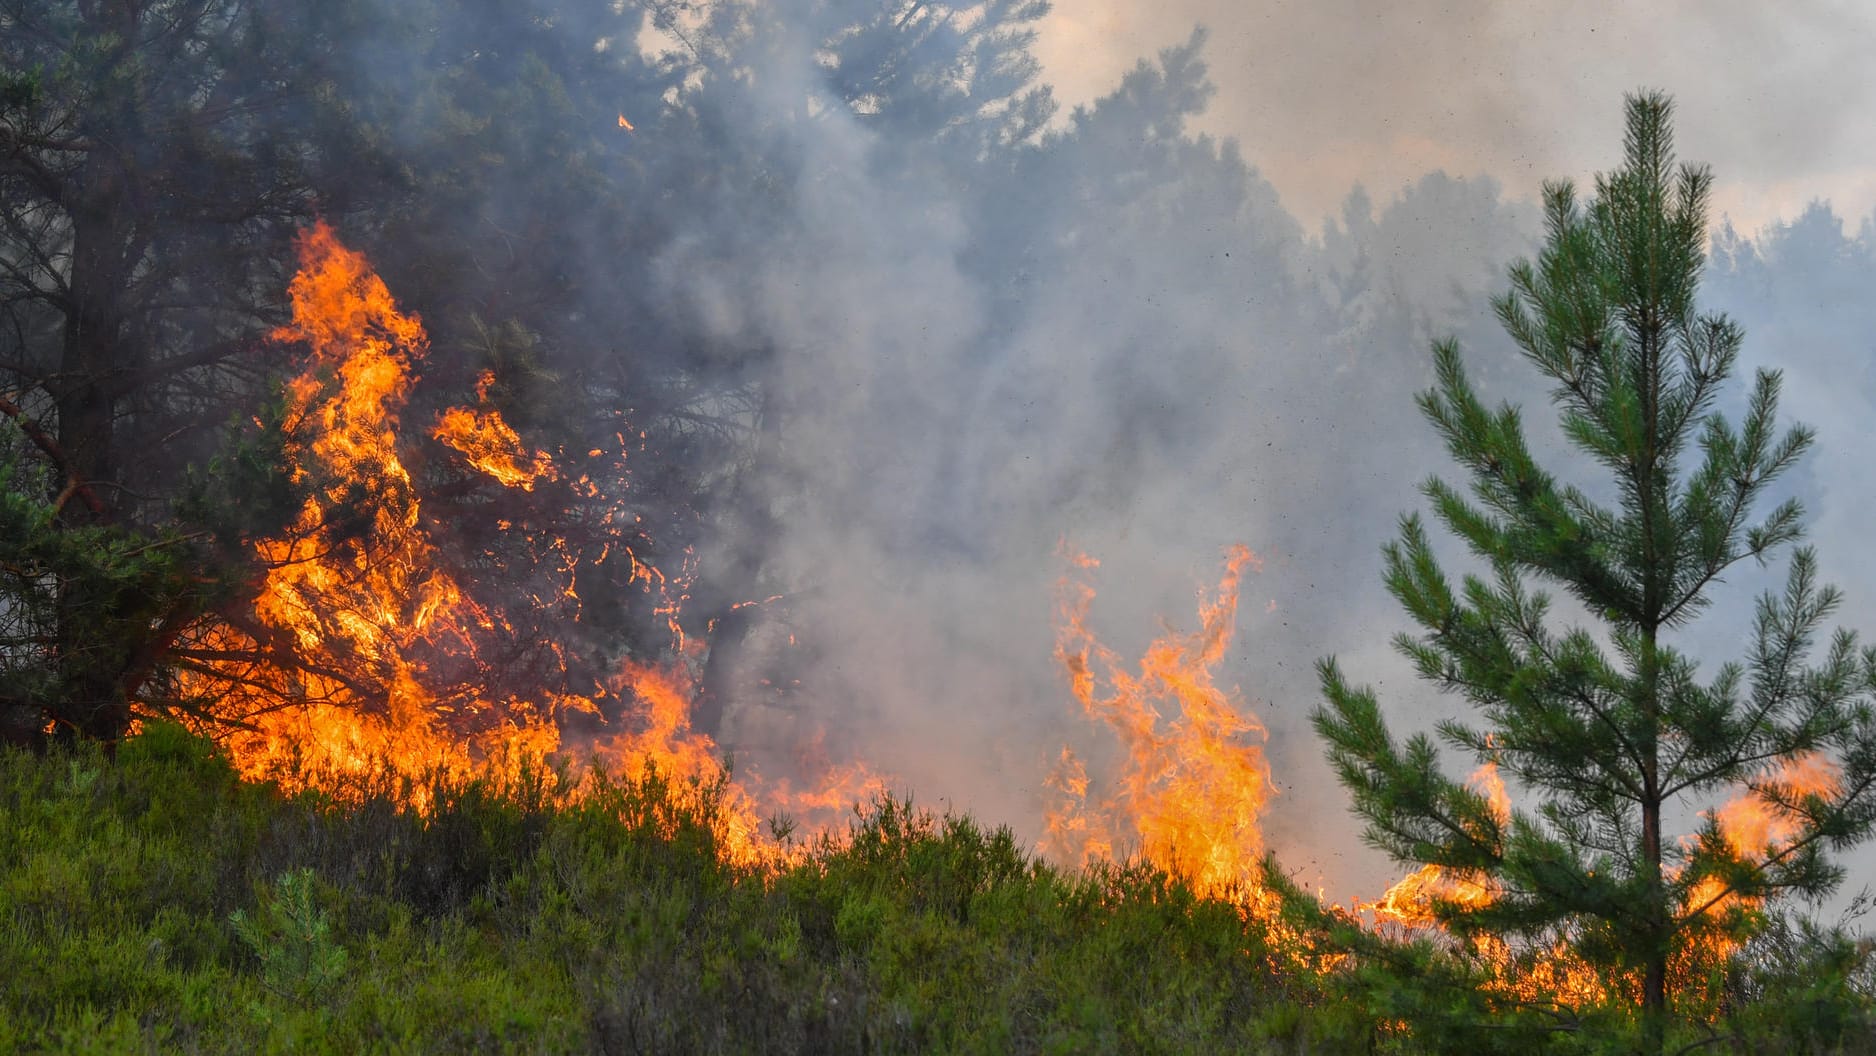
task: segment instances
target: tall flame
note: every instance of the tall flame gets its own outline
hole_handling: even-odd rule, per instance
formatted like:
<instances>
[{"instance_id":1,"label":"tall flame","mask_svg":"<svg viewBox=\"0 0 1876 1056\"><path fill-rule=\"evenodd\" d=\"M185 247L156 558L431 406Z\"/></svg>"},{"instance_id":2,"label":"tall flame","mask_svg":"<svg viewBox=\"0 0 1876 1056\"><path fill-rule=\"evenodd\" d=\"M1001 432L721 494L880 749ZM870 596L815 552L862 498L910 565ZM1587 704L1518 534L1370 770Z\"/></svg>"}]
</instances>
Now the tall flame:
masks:
<instances>
[{"instance_id":1,"label":"tall flame","mask_svg":"<svg viewBox=\"0 0 1876 1056\"><path fill-rule=\"evenodd\" d=\"M216 698L218 712L243 724L229 741L239 765L251 775L299 771L357 775L386 760L413 771L436 768L466 776L494 754L552 750L558 739L538 704L514 701L504 721L465 736L442 727L454 704L441 700L432 670L442 652L475 652L475 626L490 622L440 564L420 524L421 502L398 449L398 424L427 338L418 319L402 313L362 256L341 246L330 228L320 223L300 238L301 268L289 287L293 320L273 337L308 349L306 366L286 384L285 449L291 477L306 496L285 533L252 544L264 571L250 612L217 631L208 657L227 657L195 667L197 689ZM245 655L294 660L292 664L240 663Z\"/></svg>"},{"instance_id":2,"label":"tall flame","mask_svg":"<svg viewBox=\"0 0 1876 1056\"><path fill-rule=\"evenodd\" d=\"M1112 651L1099 644L1087 624L1096 592L1084 577L1099 563L1084 555L1071 555L1071 565L1082 577L1065 579L1059 604L1056 655L1085 714L1102 722L1118 736L1124 754L1111 789L1091 802L1085 765L1067 748L1050 783L1059 800L1047 814L1048 851L1081 862L1113 855L1117 848L1134 848L1209 894L1254 889L1264 848L1259 820L1273 789L1261 746L1263 728L1231 693L1213 684L1213 671L1223 658L1232 635L1243 571L1261 566L1253 551L1238 545L1228 552L1225 571L1213 600L1199 605L1199 629L1189 634L1170 633L1152 643L1132 675Z\"/></svg>"},{"instance_id":3,"label":"tall flame","mask_svg":"<svg viewBox=\"0 0 1876 1056\"><path fill-rule=\"evenodd\" d=\"M402 312L363 256L349 249L321 222L300 239L301 268L290 286L292 321L273 336L307 349L306 365L286 384L285 453L291 479L304 497L286 532L251 544L262 571L249 608L204 631L184 648L184 696L208 701L244 774L339 791L388 765L406 774L439 772L452 777L513 776L525 761L563 751L562 720L573 714L599 715L605 696L637 703L615 731L587 746L593 759L634 775L649 765L680 787L712 786L726 779L714 741L689 727L692 653L679 641L668 664L630 663L592 694L490 692L511 626L504 612L476 603L452 576L424 519L419 489L399 450L399 424L428 342L419 320ZM439 415L430 435L500 486L525 492L562 477L552 455L526 446L489 399L492 375L478 379L476 408L449 408ZM720 837L728 857L746 863L775 860L783 850L763 837L763 813L828 814L842 791L866 798L885 786L850 769L831 774L827 786L799 793L746 780L729 783L720 800ZM677 610L686 589L629 552L634 577L660 585L659 615L678 633ZM575 599L570 556L560 593ZM598 487L582 475L570 482L590 492Z\"/></svg>"}]
</instances>

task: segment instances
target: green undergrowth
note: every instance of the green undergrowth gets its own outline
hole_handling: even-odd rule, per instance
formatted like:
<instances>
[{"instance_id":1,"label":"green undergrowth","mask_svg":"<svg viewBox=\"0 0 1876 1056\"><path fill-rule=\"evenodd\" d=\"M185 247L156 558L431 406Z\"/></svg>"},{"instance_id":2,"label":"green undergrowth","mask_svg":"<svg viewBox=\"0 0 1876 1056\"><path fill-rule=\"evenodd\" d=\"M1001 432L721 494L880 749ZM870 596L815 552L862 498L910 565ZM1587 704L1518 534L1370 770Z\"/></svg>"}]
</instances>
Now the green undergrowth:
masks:
<instances>
[{"instance_id":1,"label":"green undergrowth","mask_svg":"<svg viewBox=\"0 0 1876 1056\"><path fill-rule=\"evenodd\" d=\"M857 812L846 835L814 844L787 870L726 865L712 832L717 789L673 786L654 773L615 777L578 802L557 802L541 774L502 787L423 782L435 806L424 816L400 809L395 780L339 799L241 782L209 742L160 725L126 743L111 761L94 751L0 754L0 1052L759 1052L764 1053L1415 1052L1440 1033L1404 1023L1431 1006L1402 1004L1412 987L1372 965L1329 973L1299 971L1274 951L1264 925L1144 864L1069 873L1035 859L1007 831L885 800ZM1800 965L1783 969L1820 1009L1758 1051L1841 1051L1868 1026L1867 1007L1840 994L1846 975ZM1599 1051L1619 1038L1513 1016L1473 1031L1468 1049ZM1423 947L1421 976L1460 971Z\"/></svg>"}]
</instances>

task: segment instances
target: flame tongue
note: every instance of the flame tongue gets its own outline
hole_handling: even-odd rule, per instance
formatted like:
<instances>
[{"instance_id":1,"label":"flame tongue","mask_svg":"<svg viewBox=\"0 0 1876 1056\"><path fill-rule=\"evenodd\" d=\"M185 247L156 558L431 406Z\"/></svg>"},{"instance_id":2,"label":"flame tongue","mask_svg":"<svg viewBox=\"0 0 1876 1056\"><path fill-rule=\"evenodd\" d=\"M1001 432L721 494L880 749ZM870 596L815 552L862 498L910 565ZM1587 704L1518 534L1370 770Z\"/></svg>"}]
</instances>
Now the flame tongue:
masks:
<instances>
[{"instance_id":1,"label":"flame tongue","mask_svg":"<svg viewBox=\"0 0 1876 1056\"><path fill-rule=\"evenodd\" d=\"M1761 862L1778 853L1802 830L1799 817L1748 788L1712 812L1714 821L1732 853L1747 862ZM1762 784L1782 800L1795 801L1814 795L1829 798L1841 793L1842 773L1836 764L1822 753L1809 753L1783 763ZM1760 900L1728 892L1720 879L1709 876L1692 885L1682 911L1718 917L1730 909L1756 909ZM1737 943L1718 935L1707 937L1708 952L1717 958L1731 954Z\"/></svg>"},{"instance_id":2,"label":"flame tongue","mask_svg":"<svg viewBox=\"0 0 1876 1056\"><path fill-rule=\"evenodd\" d=\"M529 450L498 412L488 408L469 409L457 407L445 410L440 416L431 436L463 455L470 465L508 487L531 491L539 482L556 480L558 472L547 452ZM478 401L486 405L494 379L491 372L484 371L477 380Z\"/></svg>"},{"instance_id":3,"label":"flame tongue","mask_svg":"<svg viewBox=\"0 0 1876 1056\"><path fill-rule=\"evenodd\" d=\"M1715 818L1722 833L1735 853L1748 858L1765 855L1791 840L1800 829L1799 819L1773 806L1757 795L1746 791L1715 811ZM1798 799L1811 795L1833 797L1841 792L1842 774L1836 764L1822 753L1810 753L1799 757L1780 767L1767 783L1785 799Z\"/></svg>"},{"instance_id":4,"label":"flame tongue","mask_svg":"<svg viewBox=\"0 0 1876 1056\"><path fill-rule=\"evenodd\" d=\"M304 341L314 354L311 366L288 384L288 454L295 482L311 489L287 534L256 544L268 572L256 606L263 624L291 632L305 649L334 644L387 663L401 628L421 628L442 607L460 595L448 577L434 572L417 526L419 503L409 474L397 453L395 427L410 384L410 359L423 356L428 344L418 321L398 312L385 286L360 257L338 244L330 229L320 224L302 239L304 266L290 287L295 321L275 333L278 339ZM336 374L336 384L321 375Z\"/></svg>"},{"instance_id":5,"label":"flame tongue","mask_svg":"<svg viewBox=\"0 0 1876 1056\"><path fill-rule=\"evenodd\" d=\"M1439 922L1434 910L1436 903L1447 902L1472 907L1488 906L1499 897L1500 886L1488 877L1445 869L1436 865L1425 865L1389 888L1379 902L1366 907L1372 911L1377 923L1390 923L1410 927L1429 927ZM1508 824L1511 816L1510 798L1495 761L1486 761L1469 776L1466 784L1487 799L1501 824Z\"/></svg>"},{"instance_id":6,"label":"flame tongue","mask_svg":"<svg viewBox=\"0 0 1876 1056\"><path fill-rule=\"evenodd\" d=\"M1209 894L1253 887L1264 847L1259 819L1273 788L1260 746L1254 741L1264 730L1232 696L1214 684L1212 673L1230 642L1244 568L1259 566L1256 555L1240 545L1231 549L1214 601L1200 605L1200 629L1190 634L1169 634L1150 645L1136 675L1127 673L1117 656L1098 642L1086 625L1096 592L1083 578L1064 580L1060 605L1056 656L1068 673L1072 691L1086 713L1114 730L1124 752L1113 790L1093 804L1088 799L1090 781L1083 763L1067 750L1049 784L1061 800L1048 814L1048 851L1081 862L1112 855L1116 849L1132 846ZM1098 563L1076 554L1070 564L1083 575Z\"/></svg>"}]
</instances>

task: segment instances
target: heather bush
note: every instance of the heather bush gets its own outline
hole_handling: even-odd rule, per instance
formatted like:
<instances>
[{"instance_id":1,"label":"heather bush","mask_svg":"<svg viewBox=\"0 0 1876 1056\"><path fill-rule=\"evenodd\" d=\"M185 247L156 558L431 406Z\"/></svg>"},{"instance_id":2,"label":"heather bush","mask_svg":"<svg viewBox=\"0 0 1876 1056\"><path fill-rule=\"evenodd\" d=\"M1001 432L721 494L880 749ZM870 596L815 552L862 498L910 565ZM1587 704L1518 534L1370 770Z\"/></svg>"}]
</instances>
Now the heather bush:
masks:
<instances>
[{"instance_id":1,"label":"heather bush","mask_svg":"<svg viewBox=\"0 0 1876 1056\"><path fill-rule=\"evenodd\" d=\"M242 782L209 742L161 725L124 744L113 761L94 750L0 753L0 1051L395 1052L1007 1053L1416 1052L1425 1040L1400 1013L1448 998L1400 999L1410 983L1381 963L1315 975L1274 954L1265 926L1228 901L1199 897L1176 878L1138 861L1071 873L1036 859L1010 832L889 798L856 813L846 833L810 841L798 863L781 871L734 866L720 854L713 819L723 789L673 783L657 773L600 775L576 801L531 777L505 785L405 776L325 796ZM1751 1029L1753 1052L1866 1052L1871 1027L1867 955L1837 933L1791 931L1740 991L1745 1004L1729 1038ZM1622 1031L1504 1032L1562 1051L1620 1051ZM415 782L430 813L402 810ZM1424 944L1415 955L1436 969L1443 954Z\"/></svg>"}]
</instances>

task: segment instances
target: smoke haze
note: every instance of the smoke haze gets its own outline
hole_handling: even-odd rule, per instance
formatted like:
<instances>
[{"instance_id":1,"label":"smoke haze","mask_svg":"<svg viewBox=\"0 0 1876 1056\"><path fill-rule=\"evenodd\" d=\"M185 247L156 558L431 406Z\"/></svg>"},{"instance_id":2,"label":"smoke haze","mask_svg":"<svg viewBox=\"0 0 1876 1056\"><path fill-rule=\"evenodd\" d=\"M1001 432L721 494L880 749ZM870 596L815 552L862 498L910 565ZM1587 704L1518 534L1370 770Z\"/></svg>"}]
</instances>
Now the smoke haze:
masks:
<instances>
[{"instance_id":1,"label":"smoke haze","mask_svg":"<svg viewBox=\"0 0 1876 1056\"><path fill-rule=\"evenodd\" d=\"M1252 155L1305 224L1336 211L1339 195L1357 180L1388 193L1430 170L1492 174L1525 195L1544 178L1584 173L1607 163L1624 91L1653 86L1677 95L1679 139L1719 169L1715 206L1749 231L1797 212L1816 196L1857 217L1876 205L1876 129L1865 118L1876 105L1863 58L1876 35L1876 12L1866 5L1813 1L1773 6L1746 2L1468 4L1429 0L1395 3L1198 0L1105 0L1058 6L1045 24L1038 47L1048 78L1069 102L1097 96L1145 50L1177 42L1197 22L1216 31L1209 54L1220 91L1202 127L1255 146Z\"/></svg>"},{"instance_id":2,"label":"smoke haze","mask_svg":"<svg viewBox=\"0 0 1876 1056\"><path fill-rule=\"evenodd\" d=\"M1135 13L1122 5L1057 12L1042 24L1043 78L1082 104L999 166L959 167L884 110L789 124L793 91L753 99L738 119L789 138L791 213L758 241L729 228L677 243L658 258L661 289L715 340L772 345L776 354L777 446L762 488L779 526L765 569L805 647L789 665L809 711L832 721L839 742L929 800L952 801L1036 837L1044 775L1063 743L1097 752L1104 734L1079 718L1050 659L1050 609L1063 541L1102 560L1096 627L1126 656L1169 623L1191 627L1195 593L1216 578L1223 546L1242 540L1267 559L1248 582L1229 672L1267 728L1279 795L1269 839L1290 866L1341 896L1374 893L1394 869L1362 848L1306 718L1316 701L1313 659L1336 652L1408 728L1455 709L1415 681L1385 643L1404 623L1380 585L1378 549L1443 458L1411 404L1428 379L1428 340L1457 333L1488 396L1524 401L1542 435L1544 392L1497 332L1486 299L1503 288L1504 265L1535 246L1539 180L1587 177L1619 159L1621 90L1647 83L1679 88L1683 154L1717 163L1720 209L1765 218L1813 193L1864 202L1865 184L1831 166L1876 147L1821 85L1770 94L1777 71L1709 93L1693 76L1753 41L1829 58L1853 16L1816 14L1766 23L1746 5L1695 20L1685 12L1520 19L1415 4L1357 18L1356 5L1268 5L1254 12L1190 3ZM1787 415L1819 425L1824 441L1805 484L1827 570L1851 592L1850 618L1875 614L1876 579L1857 557L1870 429L1864 367L1869 238L1848 239L1821 208L1755 239L1728 234L1706 299L1747 324L1749 363L1788 370ZM777 720L760 708L741 708L725 741L758 757ZM816 93L806 55L771 49L758 76ZM1726 656L1746 623L1721 619L1701 652ZM1164 32L1169 49L1141 64L1121 43ZM1670 23L1691 40L1652 65L1652 44ZM1779 577L1776 569L1733 588L1740 607ZM1190 38L1179 17L1209 20L1217 34ZM1324 90L1322 78L1358 68L1362 78Z\"/></svg>"}]
</instances>

